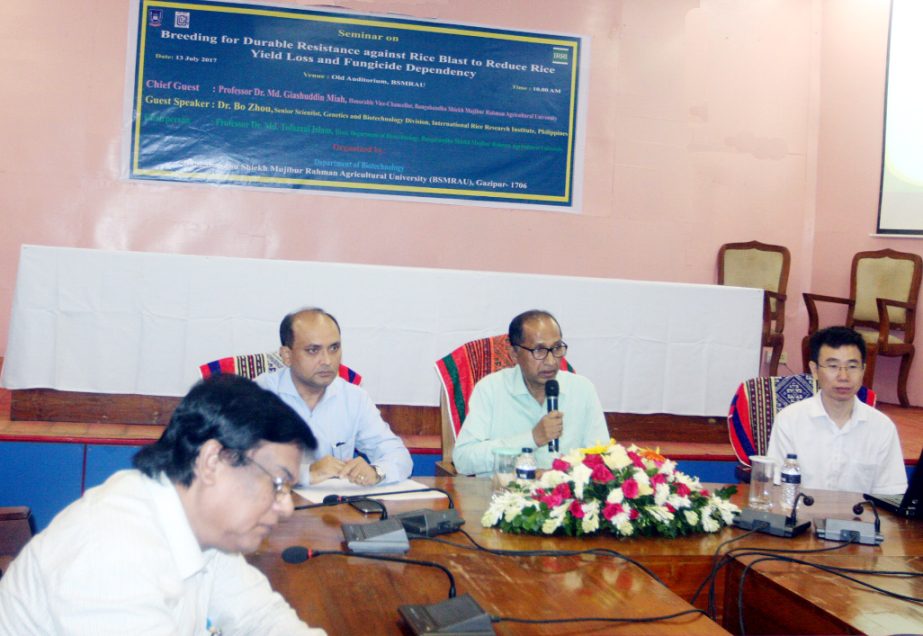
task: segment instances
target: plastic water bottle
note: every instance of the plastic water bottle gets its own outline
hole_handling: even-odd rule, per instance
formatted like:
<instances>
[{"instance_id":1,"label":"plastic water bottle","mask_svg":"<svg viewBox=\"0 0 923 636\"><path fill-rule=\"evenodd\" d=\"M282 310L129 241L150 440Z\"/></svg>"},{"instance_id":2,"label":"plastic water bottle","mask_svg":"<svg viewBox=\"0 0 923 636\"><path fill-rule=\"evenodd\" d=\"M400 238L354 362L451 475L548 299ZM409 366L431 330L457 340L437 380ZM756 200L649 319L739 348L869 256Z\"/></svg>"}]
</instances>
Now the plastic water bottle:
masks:
<instances>
[{"instance_id":1,"label":"plastic water bottle","mask_svg":"<svg viewBox=\"0 0 923 636\"><path fill-rule=\"evenodd\" d=\"M516 478L523 481L533 481L536 476L537 464L531 448L525 447L517 458L515 464L515 470Z\"/></svg>"},{"instance_id":2,"label":"plastic water bottle","mask_svg":"<svg viewBox=\"0 0 923 636\"><path fill-rule=\"evenodd\" d=\"M781 469L782 501L782 508L792 509L794 505L800 489L801 481L801 472L796 453L788 453Z\"/></svg>"}]
</instances>

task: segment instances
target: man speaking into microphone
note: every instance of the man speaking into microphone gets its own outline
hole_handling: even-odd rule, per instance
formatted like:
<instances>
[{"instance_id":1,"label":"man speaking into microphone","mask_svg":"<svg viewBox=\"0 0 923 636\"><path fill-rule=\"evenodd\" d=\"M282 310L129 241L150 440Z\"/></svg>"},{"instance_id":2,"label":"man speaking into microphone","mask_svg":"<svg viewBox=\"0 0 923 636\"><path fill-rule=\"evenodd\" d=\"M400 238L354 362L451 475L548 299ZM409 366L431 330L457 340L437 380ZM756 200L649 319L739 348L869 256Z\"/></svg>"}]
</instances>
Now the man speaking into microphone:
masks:
<instances>
[{"instance_id":1,"label":"man speaking into microphone","mask_svg":"<svg viewBox=\"0 0 923 636\"><path fill-rule=\"evenodd\" d=\"M459 473L486 476L493 471L493 448L532 448L539 468L550 468L556 453L555 444L562 455L573 449L607 442L610 438L601 405L594 386L587 378L560 369L561 361L568 351L558 322L551 313L541 310L529 310L515 317L509 325L510 354L517 365L487 375L475 386L469 399L468 414L460 431L453 454L454 464ZM554 387L547 384L557 381L557 395Z\"/></svg>"}]
</instances>

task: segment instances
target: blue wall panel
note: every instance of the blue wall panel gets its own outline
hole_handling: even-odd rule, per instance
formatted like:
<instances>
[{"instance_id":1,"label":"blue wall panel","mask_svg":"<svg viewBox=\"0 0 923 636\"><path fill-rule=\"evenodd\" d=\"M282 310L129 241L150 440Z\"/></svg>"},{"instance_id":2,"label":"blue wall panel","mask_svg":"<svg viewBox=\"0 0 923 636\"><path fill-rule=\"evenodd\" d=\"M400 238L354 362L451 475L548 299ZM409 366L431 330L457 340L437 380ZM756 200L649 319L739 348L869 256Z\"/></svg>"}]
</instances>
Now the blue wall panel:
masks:
<instances>
[{"instance_id":1,"label":"blue wall panel","mask_svg":"<svg viewBox=\"0 0 923 636\"><path fill-rule=\"evenodd\" d=\"M46 527L57 513L80 496L81 477L83 460L83 445L61 443L7 442L0 442L0 505L25 505L31 508L37 531Z\"/></svg>"},{"instance_id":2,"label":"blue wall panel","mask_svg":"<svg viewBox=\"0 0 923 636\"><path fill-rule=\"evenodd\" d=\"M113 473L122 469L131 468L131 458L141 446L88 445L85 481L85 488L89 489L102 483Z\"/></svg>"}]
</instances>

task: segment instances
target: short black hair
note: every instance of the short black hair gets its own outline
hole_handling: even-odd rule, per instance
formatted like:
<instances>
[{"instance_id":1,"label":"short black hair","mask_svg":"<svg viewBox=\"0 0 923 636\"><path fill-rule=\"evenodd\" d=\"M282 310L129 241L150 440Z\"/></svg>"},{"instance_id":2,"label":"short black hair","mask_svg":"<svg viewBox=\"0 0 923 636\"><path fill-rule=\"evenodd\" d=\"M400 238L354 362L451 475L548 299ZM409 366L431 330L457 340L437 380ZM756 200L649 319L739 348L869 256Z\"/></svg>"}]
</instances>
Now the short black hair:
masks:
<instances>
[{"instance_id":1,"label":"short black hair","mask_svg":"<svg viewBox=\"0 0 923 636\"><path fill-rule=\"evenodd\" d=\"M843 326L833 326L818 331L811 335L809 342L811 362L819 363L820 348L825 345L836 350L841 347L854 345L859 349L863 365L866 361L866 343L862 336L854 330Z\"/></svg>"},{"instance_id":2,"label":"short black hair","mask_svg":"<svg viewBox=\"0 0 923 636\"><path fill-rule=\"evenodd\" d=\"M545 310L531 309L518 315L510 322L508 335L511 346L520 346L523 341L523 330L524 324L534 319L541 318L548 318L554 321L563 337L563 333L557 320L551 313Z\"/></svg>"},{"instance_id":3,"label":"short black hair","mask_svg":"<svg viewBox=\"0 0 923 636\"><path fill-rule=\"evenodd\" d=\"M231 374L217 374L197 382L178 405L161 437L154 443L139 450L133 457L133 466L154 479L162 471L174 483L190 486L194 478L194 465L202 444L211 439L215 439L236 456L236 466L246 463L245 453L265 442L297 445L304 451L316 448L317 443L308 426L295 411L274 394L260 387L249 379Z\"/></svg>"},{"instance_id":4,"label":"short black hair","mask_svg":"<svg viewBox=\"0 0 923 636\"><path fill-rule=\"evenodd\" d=\"M339 333L340 327L338 321L333 315L318 307L307 307L292 312L286 315L280 324L279 332L281 345L289 348L294 344L293 322L299 315L311 313L322 315L328 317L336 326Z\"/></svg>"}]
</instances>

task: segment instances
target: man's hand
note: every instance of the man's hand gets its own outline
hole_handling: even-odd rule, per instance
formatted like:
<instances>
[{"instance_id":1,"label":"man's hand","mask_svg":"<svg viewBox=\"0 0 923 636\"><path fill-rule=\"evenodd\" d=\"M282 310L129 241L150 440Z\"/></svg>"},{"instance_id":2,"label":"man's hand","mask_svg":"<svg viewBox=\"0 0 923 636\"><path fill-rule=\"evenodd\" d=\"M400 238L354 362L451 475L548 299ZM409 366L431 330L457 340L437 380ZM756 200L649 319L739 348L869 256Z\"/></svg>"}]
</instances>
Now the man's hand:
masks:
<instances>
[{"instance_id":1,"label":"man's hand","mask_svg":"<svg viewBox=\"0 0 923 636\"><path fill-rule=\"evenodd\" d=\"M533 429L532 435L537 447L545 446L550 441L561 437L563 430L563 412L559 411L551 411L544 416Z\"/></svg>"},{"instance_id":2,"label":"man's hand","mask_svg":"<svg viewBox=\"0 0 923 636\"><path fill-rule=\"evenodd\" d=\"M368 486L375 485L378 481L378 476L375 470L361 457L356 457L344 464L339 476L353 483L364 486Z\"/></svg>"},{"instance_id":3,"label":"man's hand","mask_svg":"<svg viewBox=\"0 0 923 636\"><path fill-rule=\"evenodd\" d=\"M342 472L347 464L331 455L327 455L310 464L310 483L314 484L322 482L333 477L340 476Z\"/></svg>"}]
</instances>

